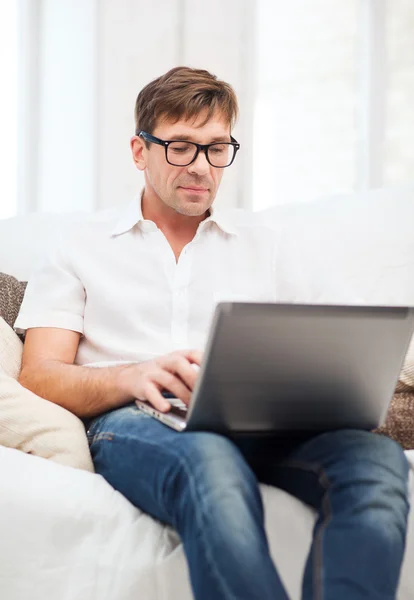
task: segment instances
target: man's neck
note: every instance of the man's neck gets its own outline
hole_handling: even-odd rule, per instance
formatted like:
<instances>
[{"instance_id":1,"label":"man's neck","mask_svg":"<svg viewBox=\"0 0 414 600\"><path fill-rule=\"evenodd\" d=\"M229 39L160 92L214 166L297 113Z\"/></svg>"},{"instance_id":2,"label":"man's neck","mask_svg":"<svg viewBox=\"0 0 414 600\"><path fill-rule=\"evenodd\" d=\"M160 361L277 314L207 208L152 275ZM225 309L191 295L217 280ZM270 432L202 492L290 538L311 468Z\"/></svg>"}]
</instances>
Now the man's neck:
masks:
<instances>
[{"instance_id":1,"label":"man's neck","mask_svg":"<svg viewBox=\"0 0 414 600\"><path fill-rule=\"evenodd\" d=\"M200 216L189 216L183 215L177 212L172 208L164 204L158 199L150 199L145 189L141 196L141 206L142 214L144 219L153 221L161 231L176 235L180 237L188 238L192 239L195 235L198 228L199 224L209 216L208 211Z\"/></svg>"},{"instance_id":2,"label":"man's neck","mask_svg":"<svg viewBox=\"0 0 414 600\"><path fill-rule=\"evenodd\" d=\"M148 198L145 188L141 196L141 206L142 214L144 219L153 221L162 232L171 246L177 261L182 249L195 237L199 224L209 216L208 212L198 216L188 216L179 214L173 209L167 206L158 199L154 199Z\"/></svg>"}]
</instances>

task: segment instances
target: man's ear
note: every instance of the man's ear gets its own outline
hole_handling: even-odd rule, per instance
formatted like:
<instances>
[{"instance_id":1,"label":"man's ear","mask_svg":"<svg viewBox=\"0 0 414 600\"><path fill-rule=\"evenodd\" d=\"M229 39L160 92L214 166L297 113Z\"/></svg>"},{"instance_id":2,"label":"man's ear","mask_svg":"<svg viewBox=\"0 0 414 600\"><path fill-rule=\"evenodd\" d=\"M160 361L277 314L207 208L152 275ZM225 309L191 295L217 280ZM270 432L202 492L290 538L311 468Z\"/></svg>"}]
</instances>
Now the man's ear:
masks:
<instances>
[{"instance_id":1,"label":"man's ear","mask_svg":"<svg viewBox=\"0 0 414 600\"><path fill-rule=\"evenodd\" d=\"M146 155L147 149L145 145L145 142L143 138L134 135L131 139L130 144L133 160L137 168L142 171L146 169Z\"/></svg>"}]
</instances>

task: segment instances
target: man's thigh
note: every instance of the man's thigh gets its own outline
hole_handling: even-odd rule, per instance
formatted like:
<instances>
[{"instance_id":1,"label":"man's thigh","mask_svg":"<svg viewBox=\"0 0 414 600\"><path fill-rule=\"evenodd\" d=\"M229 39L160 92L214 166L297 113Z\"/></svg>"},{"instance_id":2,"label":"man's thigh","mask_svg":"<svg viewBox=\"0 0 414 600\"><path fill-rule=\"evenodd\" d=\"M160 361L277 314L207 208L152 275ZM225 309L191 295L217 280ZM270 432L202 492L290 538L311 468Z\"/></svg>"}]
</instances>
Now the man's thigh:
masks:
<instances>
[{"instance_id":1,"label":"man's thigh","mask_svg":"<svg viewBox=\"0 0 414 600\"><path fill-rule=\"evenodd\" d=\"M123 494L136 506L163 522L173 525L175 508L179 500L179 495L187 492L194 497L204 497L212 490L229 486L233 482L238 485L239 481L246 478L254 484L254 475L244 460L240 451L231 441L217 434L205 432L178 432L139 410L133 403L125 407L106 413L92 422L88 432L90 448L96 472L102 475L112 486Z\"/></svg>"},{"instance_id":2,"label":"man's thigh","mask_svg":"<svg viewBox=\"0 0 414 600\"><path fill-rule=\"evenodd\" d=\"M351 479L356 475L355 464L360 471L372 470L371 459L379 454L383 457L389 454L388 461L398 469L398 452L394 443L365 432L333 432L329 434L263 437L243 435L227 439L219 435L200 432L177 432L142 412L133 403L94 419L90 427L88 437L96 471L137 506L164 522L171 523L171 508L174 498L167 495L168 483L175 479L179 469L207 490L232 476L250 477L252 472L258 481L283 489L318 510L330 482L337 472L343 474L345 469ZM354 464L350 472L345 466ZM382 476L382 468L377 476Z\"/></svg>"},{"instance_id":3,"label":"man's thigh","mask_svg":"<svg viewBox=\"0 0 414 600\"><path fill-rule=\"evenodd\" d=\"M91 424L87 434L95 471L106 479L116 490L120 492L137 507L161 521L171 523L165 507L160 501L162 482L167 479L176 461L175 439L179 434L141 411L132 402L131 404L104 414L95 419Z\"/></svg>"},{"instance_id":4,"label":"man's thigh","mask_svg":"<svg viewBox=\"0 0 414 600\"><path fill-rule=\"evenodd\" d=\"M318 484L318 476L312 471L293 469L286 462L309 439L309 435L288 436L284 438L277 436L256 437L244 434L227 439L219 435L200 432L178 432L139 410L134 402L124 407L102 415L92 422L88 431L89 444L96 472L100 474L116 489L122 493L135 505L158 519L167 523L171 522L170 507L165 499L167 484L176 477L177 469L186 470L190 476L197 477L203 465L204 473L197 478L203 480L202 486L217 486L221 478L229 479L236 471L249 477L253 474L258 481L282 488L313 506L317 505L323 492ZM311 492L317 497L308 499Z\"/></svg>"},{"instance_id":5,"label":"man's thigh","mask_svg":"<svg viewBox=\"0 0 414 600\"><path fill-rule=\"evenodd\" d=\"M263 440L244 438L240 443L236 440L246 461L250 466L259 481L282 489L316 509L320 509L321 503L328 490L346 488L350 490L355 486L377 488L376 484L392 488L403 483L408 478L407 461L400 446L389 438L365 431L353 430L340 430L318 434L306 434L293 437L288 436L284 438L277 436ZM365 485L369 480L370 486Z\"/></svg>"}]
</instances>

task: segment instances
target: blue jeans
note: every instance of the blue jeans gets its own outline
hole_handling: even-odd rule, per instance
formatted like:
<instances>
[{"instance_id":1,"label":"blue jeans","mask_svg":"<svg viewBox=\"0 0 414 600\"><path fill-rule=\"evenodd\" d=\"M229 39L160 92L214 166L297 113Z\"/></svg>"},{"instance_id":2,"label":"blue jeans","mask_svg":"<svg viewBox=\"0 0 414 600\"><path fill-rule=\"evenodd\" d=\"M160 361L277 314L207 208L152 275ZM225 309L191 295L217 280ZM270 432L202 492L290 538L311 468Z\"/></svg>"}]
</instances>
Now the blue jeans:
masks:
<instances>
[{"instance_id":1,"label":"blue jeans","mask_svg":"<svg viewBox=\"0 0 414 600\"><path fill-rule=\"evenodd\" d=\"M175 528L182 540L188 564L194 597L198 600L282 600L288 597L271 557L265 532L263 507L258 480L282 488L317 510L318 516L303 581L303 600L391 600L395 598L404 551L408 511L408 463L400 446L388 438L362 431L346 430L321 434L311 438L284 442L277 439L246 437L230 439L213 433L197 432L178 433L141 412L132 404L100 416L93 421L87 434L96 471L135 505L158 520Z\"/></svg>"}]
</instances>

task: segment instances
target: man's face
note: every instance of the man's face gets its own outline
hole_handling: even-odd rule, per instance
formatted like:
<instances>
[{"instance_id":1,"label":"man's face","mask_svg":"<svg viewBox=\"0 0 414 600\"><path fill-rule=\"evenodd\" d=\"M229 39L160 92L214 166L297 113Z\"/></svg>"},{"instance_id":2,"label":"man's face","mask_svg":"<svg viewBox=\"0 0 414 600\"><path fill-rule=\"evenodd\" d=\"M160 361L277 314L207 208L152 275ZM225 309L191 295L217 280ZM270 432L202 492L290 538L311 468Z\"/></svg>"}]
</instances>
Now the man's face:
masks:
<instances>
[{"instance_id":1,"label":"man's face","mask_svg":"<svg viewBox=\"0 0 414 600\"><path fill-rule=\"evenodd\" d=\"M156 196L165 205L171 208L178 213L187 216L201 216L209 209L213 202L223 175L224 169L212 167L208 162L204 152L199 152L196 160L191 164L184 167L171 165L166 160L164 147L151 143L147 149L144 145L139 155L141 160L135 162L140 170L145 170L146 190L150 196ZM195 120L181 120L174 123L167 121L161 121L155 128L152 135L166 141L177 139L207 144L219 141L231 142L229 124L223 118L221 114L217 113L203 125L201 125L207 116L202 112ZM136 157L133 144L134 159Z\"/></svg>"}]
</instances>

